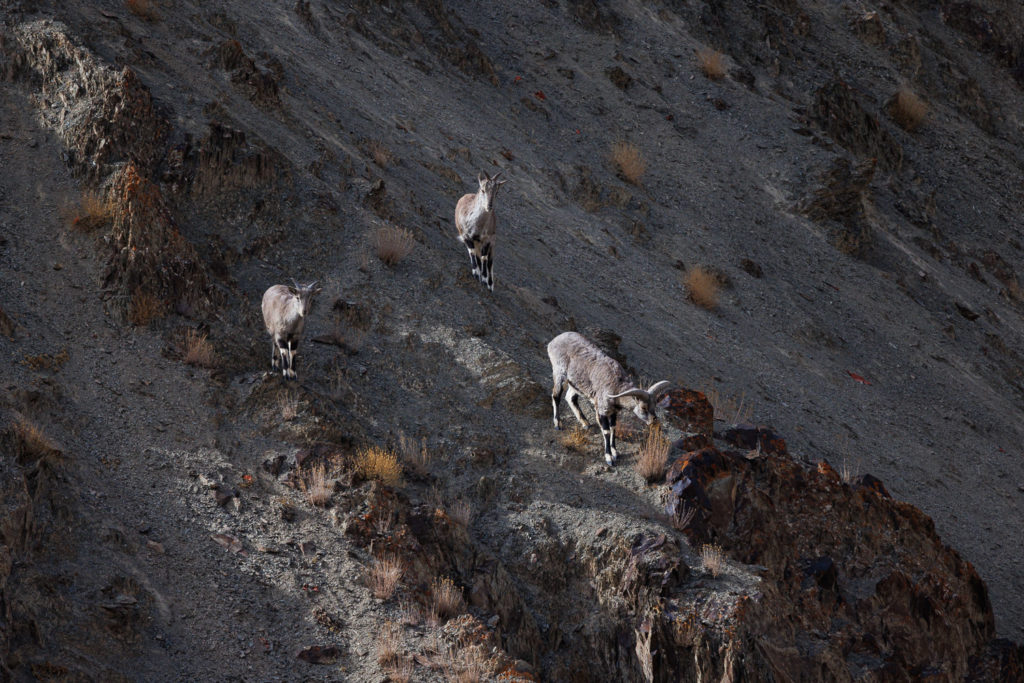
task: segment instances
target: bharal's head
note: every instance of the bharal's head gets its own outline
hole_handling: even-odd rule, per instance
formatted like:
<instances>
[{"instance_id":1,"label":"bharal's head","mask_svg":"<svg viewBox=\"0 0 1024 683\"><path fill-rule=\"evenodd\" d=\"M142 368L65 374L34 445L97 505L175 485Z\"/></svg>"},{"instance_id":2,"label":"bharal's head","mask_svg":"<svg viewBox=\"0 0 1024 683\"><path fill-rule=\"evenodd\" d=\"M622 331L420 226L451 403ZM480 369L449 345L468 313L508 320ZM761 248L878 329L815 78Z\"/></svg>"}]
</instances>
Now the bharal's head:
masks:
<instances>
[{"instance_id":1,"label":"bharal's head","mask_svg":"<svg viewBox=\"0 0 1024 683\"><path fill-rule=\"evenodd\" d=\"M636 388L609 397L612 399L629 398L633 400L633 411L637 418L647 425L653 424L656 419L656 405L658 400L670 387L670 381L663 380L654 384L647 390Z\"/></svg>"},{"instance_id":2,"label":"bharal's head","mask_svg":"<svg viewBox=\"0 0 1024 683\"><path fill-rule=\"evenodd\" d=\"M507 182L507 180L497 180L502 173L501 170L493 176L489 176L484 172L479 173L478 178L480 194L484 197L486 205L486 210L490 213L493 209L493 201L499 187Z\"/></svg>"},{"instance_id":3,"label":"bharal's head","mask_svg":"<svg viewBox=\"0 0 1024 683\"><path fill-rule=\"evenodd\" d=\"M313 282L303 285L299 284L293 280L293 286L289 288L290 292L298 299L300 305L299 310L300 317L305 317L311 309L314 296L322 290L322 288L317 287L318 282Z\"/></svg>"}]
</instances>

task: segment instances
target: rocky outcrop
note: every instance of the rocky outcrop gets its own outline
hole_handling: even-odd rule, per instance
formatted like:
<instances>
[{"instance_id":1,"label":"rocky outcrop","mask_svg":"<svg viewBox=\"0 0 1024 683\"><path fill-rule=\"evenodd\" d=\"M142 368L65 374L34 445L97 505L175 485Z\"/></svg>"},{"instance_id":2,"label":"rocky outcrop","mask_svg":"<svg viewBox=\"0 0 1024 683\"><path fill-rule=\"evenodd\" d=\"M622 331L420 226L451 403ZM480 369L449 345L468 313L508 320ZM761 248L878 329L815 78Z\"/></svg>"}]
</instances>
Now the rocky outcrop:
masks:
<instances>
[{"instance_id":1,"label":"rocky outcrop","mask_svg":"<svg viewBox=\"0 0 1024 683\"><path fill-rule=\"evenodd\" d=\"M6 48L7 76L25 80L38 85L40 89L35 98L46 125L56 131L67 151L69 164L76 173L95 181L107 176L115 164L130 161L149 175L162 158L169 125L157 111L149 91L130 68L117 69L100 61L87 50L75 45L63 24L45 20L20 25L13 31L14 41Z\"/></svg>"},{"instance_id":2,"label":"rocky outcrop","mask_svg":"<svg viewBox=\"0 0 1024 683\"><path fill-rule=\"evenodd\" d=\"M878 480L866 476L848 484L824 461L815 470L792 459L781 449L763 448L746 454L711 447L685 454L673 463L666 477L671 491L668 512L695 545L714 542L738 562L757 567L763 578L761 595L738 620L738 628L756 640L755 650L776 676L810 680L902 680L934 675L940 680L959 680L982 671L998 670L1002 681L1021 666L1020 649L994 643L994 621L986 587L972 565L938 539L932 520L915 507L892 499ZM723 436L742 444L778 442L755 428L733 429Z\"/></svg>"}]
</instances>

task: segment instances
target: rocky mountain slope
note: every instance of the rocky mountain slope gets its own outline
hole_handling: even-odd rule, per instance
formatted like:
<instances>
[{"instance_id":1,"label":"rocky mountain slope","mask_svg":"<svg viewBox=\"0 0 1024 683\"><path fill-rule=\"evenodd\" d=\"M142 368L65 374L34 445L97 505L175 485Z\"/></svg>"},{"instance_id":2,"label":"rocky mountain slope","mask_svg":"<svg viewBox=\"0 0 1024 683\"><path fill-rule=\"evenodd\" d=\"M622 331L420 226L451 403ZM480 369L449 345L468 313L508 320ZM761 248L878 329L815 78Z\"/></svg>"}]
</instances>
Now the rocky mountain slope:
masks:
<instances>
[{"instance_id":1,"label":"rocky mountain slope","mask_svg":"<svg viewBox=\"0 0 1024 683\"><path fill-rule=\"evenodd\" d=\"M13 680L480 680L1021 680L1024 675L1024 574L1019 568L1024 478L1021 450L1022 355L1019 210L1024 203L1024 11L1015 2L865 4L554 0L532 3L414 2L51 2L1 0L0 347L8 360L2 395L2 670ZM673 379L666 430L673 443L665 479L650 484L633 468L646 435L625 417L619 467L604 467L596 431L566 439L550 425L548 339L575 328L601 343L641 379ZM299 383L270 375L258 302L265 287L294 277L324 284L299 355ZM499 198L494 295L473 280L451 219L456 199L499 168L509 180ZM410 252L392 267L380 262L372 238L381 227L404 228ZM716 307L696 306L682 283L701 268L722 287ZM394 593L375 591L373 578L393 559L404 571ZM646 168L616 166L615 142L638 149ZM897 100L902 89L921 99L919 124ZM387 450L400 454L402 481L388 479ZM729 426L749 420L773 429Z\"/></svg>"}]
</instances>

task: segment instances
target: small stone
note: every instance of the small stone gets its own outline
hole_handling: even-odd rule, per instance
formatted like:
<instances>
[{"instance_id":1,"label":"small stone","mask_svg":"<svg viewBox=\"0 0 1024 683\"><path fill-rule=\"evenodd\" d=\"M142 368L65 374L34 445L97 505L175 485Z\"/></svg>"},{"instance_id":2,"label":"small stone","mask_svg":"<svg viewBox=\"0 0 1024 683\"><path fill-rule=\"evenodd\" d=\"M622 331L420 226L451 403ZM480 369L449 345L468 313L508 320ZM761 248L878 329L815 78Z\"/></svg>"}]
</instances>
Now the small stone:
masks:
<instances>
[{"instance_id":1,"label":"small stone","mask_svg":"<svg viewBox=\"0 0 1024 683\"><path fill-rule=\"evenodd\" d=\"M155 553L162 556L165 552L163 545L160 543L155 541L149 540L146 545L148 549Z\"/></svg>"}]
</instances>

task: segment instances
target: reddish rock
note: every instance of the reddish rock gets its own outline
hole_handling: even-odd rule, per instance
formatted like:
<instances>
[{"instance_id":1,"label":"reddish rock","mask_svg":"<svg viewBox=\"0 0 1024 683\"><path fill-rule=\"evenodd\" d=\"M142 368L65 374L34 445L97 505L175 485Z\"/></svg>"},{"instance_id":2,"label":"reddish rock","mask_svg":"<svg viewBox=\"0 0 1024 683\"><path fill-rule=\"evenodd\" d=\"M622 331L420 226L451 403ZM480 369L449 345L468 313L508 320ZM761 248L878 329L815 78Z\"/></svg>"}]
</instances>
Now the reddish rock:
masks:
<instances>
[{"instance_id":1,"label":"reddish rock","mask_svg":"<svg viewBox=\"0 0 1024 683\"><path fill-rule=\"evenodd\" d=\"M743 423L732 426L721 432L715 433L715 437L737 447L750 450L759 449L762 453L779 455L787 453L787 446L785 440L770 427L766 426Z\"/></svg>"},{"instance_id":2,"label":"reddish rock","mask_svg":"<svg viewBox=\"0 0 1024 683\"><path fill-rule=\"evenodd\" d=\"M664 409L666 421L673 426L685 432L700 434L711 437L713 430L713 407L702 392L683 388L676 388L669 391L660 398L658 405Z\"/></svg>"}]
</instances>

